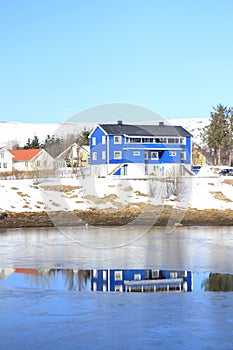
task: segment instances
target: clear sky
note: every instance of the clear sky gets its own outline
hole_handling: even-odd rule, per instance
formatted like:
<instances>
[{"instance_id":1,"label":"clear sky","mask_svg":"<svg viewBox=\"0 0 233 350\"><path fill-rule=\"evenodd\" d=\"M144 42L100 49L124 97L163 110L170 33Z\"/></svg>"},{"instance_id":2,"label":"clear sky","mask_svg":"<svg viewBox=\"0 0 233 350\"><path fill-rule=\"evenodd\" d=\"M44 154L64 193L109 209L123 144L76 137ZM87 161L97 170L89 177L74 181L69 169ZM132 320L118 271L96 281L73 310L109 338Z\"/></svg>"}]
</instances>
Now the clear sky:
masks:
<instances>
[{"instance_id":1,"label":"clear sky","mask_svg":"<svg viewBox=\"0 0 233 350\"><path fill-rule=\"evenodd\" d=\"M53 123L66 120L79 111L98 105L115 102L135 104L154 110L166 118L208 117L213 106L221 103L229 107L233 105L233 0L0 0L0 121L17 121L24 122Z\"/></svg>"}]
</instances>

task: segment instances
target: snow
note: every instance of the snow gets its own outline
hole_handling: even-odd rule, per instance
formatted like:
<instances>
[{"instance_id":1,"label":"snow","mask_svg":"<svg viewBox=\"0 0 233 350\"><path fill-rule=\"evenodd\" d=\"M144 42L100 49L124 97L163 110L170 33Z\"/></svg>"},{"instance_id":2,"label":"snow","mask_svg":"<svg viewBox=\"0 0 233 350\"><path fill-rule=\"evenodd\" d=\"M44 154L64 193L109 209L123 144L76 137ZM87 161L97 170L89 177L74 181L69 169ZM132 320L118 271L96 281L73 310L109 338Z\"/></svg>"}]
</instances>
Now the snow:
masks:
<instances>
[{"instance_id":1,"label":"snow","mask_svg":"<svg viewBox=\"0 0 233 350\"><path fill-rule=\"evenodd\" d=\"M90 130L97 123L80 123L68 122L53 124L28 123L6 122L0 122L0 147L6 146L7 144L11 144L12 141L17 141L20 146L24 146L28 139L28 138L32 139L37 135L41 143L44 141L47 135L52 135L60 137L64 137L68 134L73 133L80 133L85 129ZM183 119L170 119L164 122L171 125L178 125L182 126L193 135L193 141L200 145L202 144L201 133L204 127L209 124L209 118L185 118ZM138 122L134 124L158 124L158 120L153 121L148 121Z\"/></svg>"},{"instance_id":2,"label":"snow","mask_svg":"<svg viewBox=\"0 0 233 350\"><path fill-rule=\"evenodd\" d=\"M35 179L13 180L0 180L0 211L27 212L54 211L66 211L96 209L102 209L107 210L118 209L125 205L137 206L143 204L165 205L170 205L174 207L205 209L218 209L222 210L229 209L233 210L233 177L222 177L215 175L209 176L209 171L206 170L206 176L200 175L184 179L185 187L180 198L171 197L167 200L162 187L156 190L153 196L150 195L150 181L143 180L121 179L113 177L105 178L97 178L93 176L88 176L84 178L70 178L40 179L38 184ZM230 179L231 184L225 182Z\"/></svg>"}]
</instances>

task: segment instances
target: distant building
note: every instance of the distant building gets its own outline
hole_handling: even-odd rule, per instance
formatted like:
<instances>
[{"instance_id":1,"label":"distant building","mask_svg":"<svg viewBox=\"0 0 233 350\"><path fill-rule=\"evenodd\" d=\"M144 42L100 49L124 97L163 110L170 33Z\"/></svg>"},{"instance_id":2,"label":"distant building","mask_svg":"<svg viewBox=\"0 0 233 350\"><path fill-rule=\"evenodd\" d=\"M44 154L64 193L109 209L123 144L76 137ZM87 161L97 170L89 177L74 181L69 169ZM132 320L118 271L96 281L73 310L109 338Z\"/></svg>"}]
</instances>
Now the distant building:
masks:
<instances>
[{"instance_id":1,"label":"distant building","mask_svg":"<svg viewBox=\"0 0 233 350\"><path fill-rule=\"evenodd\" d=\"M191 170L191 163L192 135L181 126L175 126L165 125L162 121L157 125L138 125L124 124L120 121L116 124L98 124L89 135L90 141L90 153L91 171L96 174L105 176L108 175L120 175L134 177L142 177L146 175L152 175L163 176L167 170L176 167L182 168L184 172Z\"/></svg>"},{"instance_id":2,"label":"distant building","mask_svg":"<svg viewBox=\"0 0 233 350\"><path fill-rule=\"evenodd\" d=\"M13 156L12 160L13 164L12 168L13 170L24 171L45 170L50 170L54 169L54 158L47 153L44 149L38 148L40 149L33 149L11 150L10 152Z\"/></svg>"},{"instance_id":3,"label":"distant building","mask_svg":"<svg viewBox=\"0 0 233 350\"><path fill-rule=\"evenodd\" d=\"M116 292L164 292L175 291L182 292L192 291L192 275L191 271L158 270L156 269L107 269L95 270L91 270L91 291Z\"/></svg>"},{"instance_id":4,"label":"distant building","mask_svg":"<svg viewBox=\"0 0 233 350\"><path fill-rule=\"evenodd\" d=\"M206 157L205 152L201 149L197 147L193 147L192 152L192 165L197 166L205 166L206 164Z\"/></svg>"},{"instance_id":5,"label":"distant building","mask_svg":"<svg viewBox=\"0 0 233 350\"><path fill-rule=\"evenodd\" d=\"M12 162L13 156L10 151L9 151L4 147L2 148L0 148L0 172L11 172L13 167L13 160Z\"/></svg>"},{"instance_id":6,"label":"distant building","mask_svg":"<svg viewBox=\"0 0 233 350\"><path fill-rule=\"evenodd\" d=\"M65 166L74 168L81 167L87 167L90 163L90 147L87 145L83 145L81 146L76 143L73 143L60 154L56 157L57 162L61 161L63 160Z\"/></svg>"}]
</instances>

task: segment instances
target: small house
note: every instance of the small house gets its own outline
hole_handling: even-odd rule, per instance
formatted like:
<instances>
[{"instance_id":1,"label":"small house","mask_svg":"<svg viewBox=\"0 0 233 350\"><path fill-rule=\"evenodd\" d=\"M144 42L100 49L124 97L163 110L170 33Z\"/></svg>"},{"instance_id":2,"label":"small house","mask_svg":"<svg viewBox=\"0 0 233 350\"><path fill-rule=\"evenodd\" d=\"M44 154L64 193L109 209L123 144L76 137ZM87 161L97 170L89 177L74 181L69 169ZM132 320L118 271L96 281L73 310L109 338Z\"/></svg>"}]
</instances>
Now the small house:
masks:
<instances>
[{"instance_id":1,"label":"small house","mask_svg":"<svg viewBox=\"0 0 233 350\"><path fill-rule=\"evenodd\" d=\"M54 158L47 152L44 149L40 148L38 149L33 149L11 150L10 152L13 157L12 162L13 160L13 170L24 171L46 170L50 170L54 169Z\"/></svg>"}]
</instances>

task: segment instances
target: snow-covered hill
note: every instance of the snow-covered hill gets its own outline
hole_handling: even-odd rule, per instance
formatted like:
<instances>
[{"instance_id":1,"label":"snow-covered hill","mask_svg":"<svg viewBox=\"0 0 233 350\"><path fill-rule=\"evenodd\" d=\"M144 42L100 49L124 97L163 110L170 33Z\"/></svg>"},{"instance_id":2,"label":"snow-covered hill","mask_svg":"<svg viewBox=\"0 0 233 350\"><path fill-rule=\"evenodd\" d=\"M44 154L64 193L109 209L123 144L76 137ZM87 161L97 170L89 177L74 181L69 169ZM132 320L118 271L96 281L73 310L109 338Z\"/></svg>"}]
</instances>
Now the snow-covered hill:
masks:
<instances>
[{"instance_id":1,"label":"snow-covered hill","mask_svg":"<svg viewBox=\"0 0 233 350\"><path fill-rule=\"evenodd\" d=\"M39 137L40 142L44 141L47 135L53 135L61 137L71 133L79 133L85 129L89 130L97 123L69 123L69 122L53 124L26 123L8 122L0 122L0 147L8 145L10 149L12 141L18 143L21 147L27 142L28 138L33 139L35 135ZM170 119L164 122L173 125L178 125L182 126L187 130L193 135L193 141L199 144L202 144L201 138L200 136L203 129L209 122L209 118L186 118L182 119ZM148 122L142 122L137 124L145 123L150 124L154 122L150 121ZM155 121L156 125L159 121Z\"/></svg>"}]
</instances>

